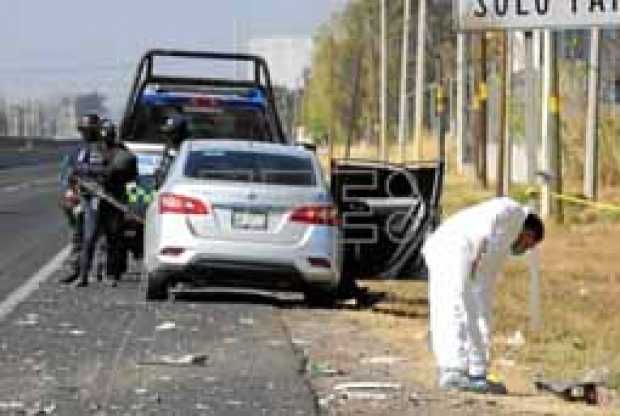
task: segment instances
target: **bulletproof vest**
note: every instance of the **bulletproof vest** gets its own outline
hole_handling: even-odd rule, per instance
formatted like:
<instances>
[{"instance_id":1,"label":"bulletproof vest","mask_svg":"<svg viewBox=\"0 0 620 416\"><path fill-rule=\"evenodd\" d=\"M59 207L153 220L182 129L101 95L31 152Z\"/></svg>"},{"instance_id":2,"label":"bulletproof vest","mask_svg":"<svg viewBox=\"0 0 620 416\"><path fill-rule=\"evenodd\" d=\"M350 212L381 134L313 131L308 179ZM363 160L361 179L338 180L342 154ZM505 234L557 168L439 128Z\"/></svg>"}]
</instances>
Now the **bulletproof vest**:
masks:
<instances>
[{"instance_id":1,"label":"bulletproof vest","mask_svg":"<svg viewBox=\"0 0 620 416\"><path fill-rule=\"evenodd\" d=\"M130 152L120 147L115 149L108 166L108 179L106 183L106 190L116 196L121 196L125 194L125 188L126 184L135 180L137 176L137 164L136 157Z\"/></svg>"},{"instance_id":2,"label":"bulletproof vest","mask_svg":"<svg viewBox=\"0 0 620 416\"><path fill-rule=\"evenodd\" d=\"M102 149L101 144L97 142L88 142L80 150L77 157L77 163L80 168L78 171L81 178L85 180L94 181L102 185L104 180L103 175L106 163Z\"/></svg>"}]
</instances>

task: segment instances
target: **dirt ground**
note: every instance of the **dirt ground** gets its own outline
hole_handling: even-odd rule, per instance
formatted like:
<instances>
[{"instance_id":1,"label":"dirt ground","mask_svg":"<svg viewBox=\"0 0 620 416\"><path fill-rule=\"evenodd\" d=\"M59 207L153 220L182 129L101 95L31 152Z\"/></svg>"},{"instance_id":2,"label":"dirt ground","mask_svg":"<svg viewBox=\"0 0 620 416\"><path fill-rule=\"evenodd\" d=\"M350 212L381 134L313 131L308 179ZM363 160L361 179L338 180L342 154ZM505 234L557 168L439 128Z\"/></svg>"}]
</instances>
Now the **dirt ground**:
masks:
<instances>
[{"instance_id":1,"label":"dirt ground","mask_svg":"<svg viewBox=\"0 0 620 416\"><path fill-rule=\"evenodd\" d=\"M347 308L329 311L285 311L285 318L290 321L293 335L306 343L302 348L308 355L308 360L320 369L327 366L327 375L317 371L311 379L318 396L323 398L326 414L335 415L419 414L560 415L620 415L620 405L617 391L620 386L620 317L618 306L620 291L620 241L617 237L620 227L616 217L567 206L567 225L548 224L546 240L540 248L542 327L536 330L529 328L529 274L527 261L510 260L497 285L491 369L507 383L510 394L504 397L463 394L446 396L433 390L435 383L434 360L427 347L428 311L426 282L406 281L370 281L362 283L375 291L387 292L387 298L370 310L360 311ZM556 397L536 393L532 381L538 376L556 380L570 380L590 375L607 380L612 404L604 407L568 402ZM355 400L338 394L337 383L349 381L387 381L400 383L400 389L388 400ZM450 177L445 188L444 209L445 215L490 196L490 192L479 189L463 179ZM514 197L523 198L517 189Z\"/></svg>"}]
</instances>

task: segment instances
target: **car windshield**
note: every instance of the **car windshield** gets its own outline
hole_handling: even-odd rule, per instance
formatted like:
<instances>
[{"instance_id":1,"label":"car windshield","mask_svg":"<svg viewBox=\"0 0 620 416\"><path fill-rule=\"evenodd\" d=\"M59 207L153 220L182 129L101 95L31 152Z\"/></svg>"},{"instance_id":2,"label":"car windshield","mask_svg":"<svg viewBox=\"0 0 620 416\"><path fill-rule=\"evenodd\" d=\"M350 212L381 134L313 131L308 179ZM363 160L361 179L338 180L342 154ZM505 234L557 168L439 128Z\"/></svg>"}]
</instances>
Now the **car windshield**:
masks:
<instances>
[{"instance_id":1,"label":"car windshield","mask_svg":"<svg viewBox=\"0 0 620 416\"><path fill-rule=\"evenodd\" d=\"M161 129L167 118L181 114L188 122L190 138L210 139L211 138L238 139L262 141L268 140L272 137L263 108L249 106L229 107L183 107L172 105L156 105L142 104L138 110L133 138L134 141L164 142L166 138Z\"/></svg>"},{"instance_id":2,"label":"car windshield","mask_svg":"<svg viewBox=\"0 0 620 416\"><path fill-rule=\"evenodd\" d=\"M249 151L227 150L205 150L190 152L185 165L184 172L185 176L192 178L241 182L262 183L278 185L311 186L316 185L316 177L311 158L303 156L295 156Z\"/></svg>"}]
</instances>

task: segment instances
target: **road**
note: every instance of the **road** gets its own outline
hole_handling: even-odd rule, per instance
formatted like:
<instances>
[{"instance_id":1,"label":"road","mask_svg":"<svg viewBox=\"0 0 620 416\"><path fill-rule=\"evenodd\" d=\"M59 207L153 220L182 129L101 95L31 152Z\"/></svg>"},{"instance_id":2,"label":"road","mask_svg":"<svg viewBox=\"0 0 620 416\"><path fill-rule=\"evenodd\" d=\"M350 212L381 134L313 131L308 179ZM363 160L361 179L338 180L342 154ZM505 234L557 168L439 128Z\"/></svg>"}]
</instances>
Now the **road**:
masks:
<instances>
[{"instance_id":1,"label":"road","mask_svg":"<svg viewBox=\"0 0 620 416\"><path fill-rule=\"evenodd\" d=\"M312 415L316 413L315 400L301 371L302 359L295 351L281 316L280 306L266 299L214 296L175 302L143 303L138 272L130 273L117 288L108 288L96 283L82 290L55 284L60 272L55 272L0 322L0 414L23 414L44 409L60 415L296 415ZM66 227L58 205L57 175L59 154L46 148L44 156L0 148L0 302L4 302L66 246L68 240Z\"/></svg>"}]
</instances>

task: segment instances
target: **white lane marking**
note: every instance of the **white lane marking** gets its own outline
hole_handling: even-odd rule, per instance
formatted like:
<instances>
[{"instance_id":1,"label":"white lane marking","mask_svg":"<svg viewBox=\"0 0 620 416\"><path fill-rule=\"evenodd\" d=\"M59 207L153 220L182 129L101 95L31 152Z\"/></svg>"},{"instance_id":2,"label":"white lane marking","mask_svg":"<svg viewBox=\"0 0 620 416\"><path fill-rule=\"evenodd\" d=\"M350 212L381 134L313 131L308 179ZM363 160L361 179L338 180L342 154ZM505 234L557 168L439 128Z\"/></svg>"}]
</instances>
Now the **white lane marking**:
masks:
<instances>
[{"instance_id":1,"label":"white lane marking","mask_svg":"<svg viewBox=\"0 0 620 416\"><path fill-rule=\"evenodd\" d=\"M59 183L58 179L53 178L51 179L41 179L14 185L6 186L0 189L1 192L15 192L31 188L34 186L46 185L55 183Z\"/></svg>"},{"instance_id":2,"label":"white lane marking","mask_svg":"<svg viewBox=\"0 0 620 416\"><path fill-rule=\"evenodd\" d=\"M20 184L18 185L14 185L5 187L1 189L4 192L15 192L19 191L28 187L28 184Z\"/></svg>"},{"instance_id":3,"label":"white lane marking","mask_svg":"<svg viewBox=\"0 0 620 416\"><path fill-rule=\"evenodd\" d=\"M46 281L54 272L60 268L62 264L68 256L70 252L70 246L67 246L62 250L52 259L27 280L23 285L13 291L0 305L0 321L2 321L22 302L26 299L38 288L40 284Z\"/></svg>"}]
</instances>

